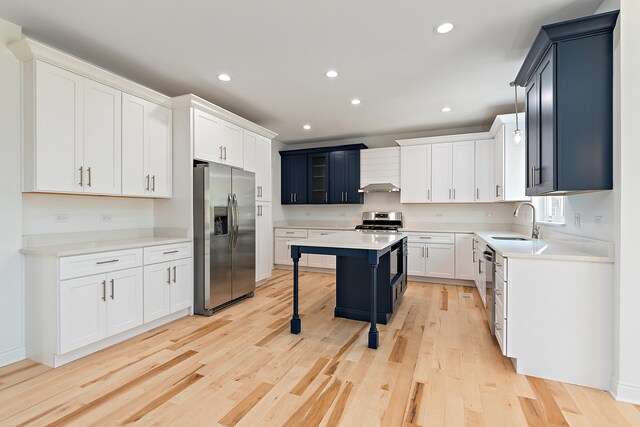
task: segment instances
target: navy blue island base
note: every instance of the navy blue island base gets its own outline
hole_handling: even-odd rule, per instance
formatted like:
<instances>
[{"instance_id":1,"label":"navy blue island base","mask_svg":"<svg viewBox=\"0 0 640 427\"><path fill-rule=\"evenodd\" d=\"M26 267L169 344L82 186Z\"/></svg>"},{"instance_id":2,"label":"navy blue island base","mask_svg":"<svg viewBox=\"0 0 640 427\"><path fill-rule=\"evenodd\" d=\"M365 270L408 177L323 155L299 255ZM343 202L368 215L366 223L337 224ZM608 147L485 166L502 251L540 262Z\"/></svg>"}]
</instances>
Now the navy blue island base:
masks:
<instances>
[{"instance_id":1,"label":"navy blue island base","mask_svg":"<svg viewBox=\"0 0 640 427\"><path fill-rule=\"evenodd\" d=\"M386 289L396 289L394 296L400 296L406 287L406 274L404 274L406 262L406 236L393 243L383 248L370 249L344 247L344 245L336 245L340 247L291 245L291 254L293 262L293 314L290 324L292 334L299 334L301 330L301 321L298 310L299 302L299 261L303 253L309 254L334 255L339 258L336 264L336 289L345 288L350 284L344 283L338 283L348 277L352 280L359 277L365 285L369 285L369 296L370 302L368 306L370 326L368 338L368 348L377 349L379 345L379 335L376 324L386 322L391 313L383 313L379 317L378 308L378 297L379 293L378 286L382 286ZM367 311L357 310L352 310L347 307L336 307L335 315L363 321L362 314ZM395 264L397 272L393 278L390 274L390 253L399 258ZM385 274L379 279L378 269L380 264ZM398 298L394 298L388 311L392 312L394 304ZM363 290L363 286L351 288ZM341 269L349 269L343 273ZM362 271L363 267L369 271ZM383 284L378 282L384 280ZM357 267L357 271L352 270Z\"/></svg>"}]
</instances>

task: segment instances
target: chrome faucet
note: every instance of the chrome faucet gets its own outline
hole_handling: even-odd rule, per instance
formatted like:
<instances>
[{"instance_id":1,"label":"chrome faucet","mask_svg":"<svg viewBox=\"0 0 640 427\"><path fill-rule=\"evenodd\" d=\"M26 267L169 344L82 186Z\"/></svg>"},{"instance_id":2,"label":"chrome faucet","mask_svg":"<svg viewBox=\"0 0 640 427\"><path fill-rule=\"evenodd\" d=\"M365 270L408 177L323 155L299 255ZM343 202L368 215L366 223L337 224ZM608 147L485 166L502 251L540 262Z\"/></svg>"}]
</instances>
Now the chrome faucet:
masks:
<instances>
[{"instance_id":1,"label":"chrome faucet","mask_svg":"<svg viewBox=\"0 0 640 427\"><path fill-rule=\"evenodd\" d=\"M519 204L516 208L514 212L514 216L517 217L520 209L522 206L527 205L531 207L532 209L532 233L531 235L532 239L538 239L539 237L540 231L540 227L537 225L536 220L536 212L535 207L532 203L528 202L524 202Z\"/></svg>"}]
</instances>

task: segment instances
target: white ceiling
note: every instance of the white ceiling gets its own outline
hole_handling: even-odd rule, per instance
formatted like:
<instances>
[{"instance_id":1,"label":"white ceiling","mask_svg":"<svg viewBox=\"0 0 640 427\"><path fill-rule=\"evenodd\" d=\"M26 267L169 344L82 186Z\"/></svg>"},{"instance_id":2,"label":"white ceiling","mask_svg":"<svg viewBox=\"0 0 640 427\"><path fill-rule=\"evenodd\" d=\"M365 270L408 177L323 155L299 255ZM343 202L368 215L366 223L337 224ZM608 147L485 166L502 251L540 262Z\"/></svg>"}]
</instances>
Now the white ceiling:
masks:
<instances>
[{"instance_id":1,"label":"white ceiling","mask_svg":"<svg viewBox=\"0 0 640 427\"><path fill-rule=\"evenodd\" d=\"M40 1L0 0L0 17L22 26L25 34L171 96L192 92L280 134L279 141L296 142L491 124L496 114L513 110L513 90L507 85L515 76L541 24L593 14L601 0L314 0L111 0L107 1L59 0ZM435 35L433 28L444 21L452 21L457 27L449 35ZM216 78L222 72L230 74L233 80L225 84ZM330 68L341 74L332 81L323 75ZM348 101L357 96L363 103L355 108ZM446 105L454 110L446 115L439 110ZM304 122L313 125L311 132L302 130Z\"/></svg>"}]
</instances>

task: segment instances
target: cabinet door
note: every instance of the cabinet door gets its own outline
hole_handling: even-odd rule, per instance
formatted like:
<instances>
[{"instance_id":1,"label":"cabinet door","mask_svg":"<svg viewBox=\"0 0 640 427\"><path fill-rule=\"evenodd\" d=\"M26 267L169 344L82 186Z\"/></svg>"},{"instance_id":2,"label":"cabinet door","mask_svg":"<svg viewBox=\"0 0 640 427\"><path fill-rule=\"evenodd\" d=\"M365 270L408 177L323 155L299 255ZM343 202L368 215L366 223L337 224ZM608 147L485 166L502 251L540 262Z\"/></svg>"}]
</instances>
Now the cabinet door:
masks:
<instances>
[{"instance_id":1,"label":"cabinet door","mask_svg":"<svg viewBox=\"0 0 640 427\"><path fill-rule=\"evenodd\" d=\"M274 263L280 265L293 265L290 248L287 242L291 240L290 238L274 238ZM303 254L300 259L299 266L308 266L308 254Z\"/></svg>"},{"instance_id":2,"label":"cabinet door","mask_svg":"<svg viewBox=\"0 0 640 427\"><path fill-rule=\"evenodd\" d=\"M309 203L314 204L327 204L329 200L329 153L319 153L317 154L308 154L308 184L309 186L308 191Z\"/></svg>"},{"instance_id":3,"label":"cabinet door","mask_svg":"<svg viewBox=\"0 0 640 427\"><path fill-rule=\"evenodd\" d=\"M505 138L507 130L506 124L503 124L495 135L494 152L494 187L493 200L497 201L501 201L505 200L505 177L506 173L505 166L505 147L506 143Z\"/></svg>"},{"instance_id":4,"label":"cabinet door","mask_svg":"<svg viewBox=\"0 0 640 427\"><path fill-rule=\"evenodd\" d=\"M422 145L420 146L413 146L401 147L401 203L423 203L431 201L431 145Z\"/></svg>"},{"instance_id":5,"label":"cabinet door","mask_svg":"<svg viewBox=\"0 0 640 427\"><path fill-rule=\"evenodd\" d=\"M360 188L360 150L350 150L345 152L345 202L349 204L361 204L364 200L364 195L358 191Z\"/></svg>"},{"instance_id":6,"label":"cabinet door","mask_svg":"<svg viewBox=\"0 0 640 427\"><path fill-rule=\"evenodd\" d=\"M123 92L85 78L83 110L84 147L83 154L84 159L83 163L86 170L86 179L85 192L101 194L122 194L121 179L121 135L122 105L121 96Z\"/></svg>"},{"instance_id":7,"label":"cabinet door","mask_svg":"<svg viewBox=\"0 0 640 427\"><path fill-rule=\"evenodd\" d=\"M257 168L256 155L257 135L252 132L243 129L243 170L257 173ZM257 197L260 191L256 191ZM258 177L256 175L256 182L258 181Z\"/></svg>"},{"instance_id":8,"label":"cabinet door","mask_svg":"<svg viewBox=\"0 0 640 427\"><path fill-rule=\"evenodd\" d=\"M425 259L426 255L425 244L408 243L407 270L407 274L413 276L426 276L426 266Z\"/></svg>"},{"instance_id":9,"label":"cabinet door","mask_svg":"<svg viewBox=\"0 0 640 427\"><path fill-rule=\"evenodd\" d=\"M506 201L517 201L526 200L526 172L527 168L526 163L526 139L523 134L521 142L516 142L514 132L516 128L515 123L508 123L504 125L504 130L499 132L498 135L504 135L503 145L498 144L498 140L496 138L496 161L497 175L497 183L502 186L497 187L498 199ZM525 113L519 113L519 127L523 128L525 125ZM503 172L498 172L499 168L498 162L502 162L503 168ZM499 153L499 149L504 149L503 153Z\"/></svg>"},{"instance_id":10,"label":"cabinet door","mask_svg":"<svg viewBox=\"0 0 640 427\"><path fill-rule=\"evenodd\" d=\"M271 276L273 265L272 254L273 240L272 208L270 203L261 202L258 206L258 215L256 219L256 280L259 281L267 279Z\"/></svg>"},{"instance_id":11,"label":"cabinet door","mask_svg":"<svg viewBox=\"0 0 640 427\"><path fill-rule=\"evenodd\" d=\"M463 280L474 280L474 271L473 238L473 234L456 234L455 253L455 278Z\"/></svg>"},{"instance_id":12,"label":"cabinet door","mask_svg":"<svg viewBox=\"0 0 640 427\"><path fill-rule=\"evenodd\" d=\"M539 103L540 107L539 114L540 125L539 127L538 168L535 172L534 181L537 185L537 193L545 193L555 190L555 180L556 166L555 162L556 154L556 140L555 136L556 122L554 103L555 92L554 65L554 55L555 49L553 46L547 54L538 69L539 77Z\"/></svg>"},{"instance_id":13,"label":"cabinet door","mask_svg":"<svg viewBox=\"0 0 640 427\"><path fill-rule=\"evenodd\" d=\"M299 155L287 155L282 157L281 169L282 189L281 200L282 204L307 204L307 177L308 173L307 166L307 154L301 154Z\"/></svg>"},{"instance_id":14,"label":"cabinet door","mask_svg":"<svg viewBox=\"0 0 640 427\"><path fill-rule=\"evenodd\" d=\"M147 178L149 169L148 146L149 142L148 131L148 114L149 102L129 94L123 93L122 98L122 194L130 196L144 196L148 194L149 188Z\"/></svg>"},{"instance_id":15,"label":"cabinet door","mask_svg":"<svg viewBox=\"0 0 640 427\"><path fill-rule=\"evenodd\" d=\"M538 169L538 148L540 143L539 136L539 128L540 124L539 119L539 97L538 82L536 78L533 78L526 88L526 160L527 167L526 174L526 195L533 196L537 195L537 186L534 177L536 169Z\"/></svg>"},{"instance_id":16,"label":"cabinet door","mask_svg":"<svg viewBox=\"0 0 640 427\"><path fill-rule=\"evenodd\" d=\"M455 249L454 245L430 244L425 244L426 254L426 277L451 278L455 278Z\"/></svg>"},{"instance_id":17,"label":"cabinet door","mask_svg":"<svg viewBox=\"0 0 640 427\"><path fill-rule=\"evenodd\" d=\"M162 263L144 267L144 322L146 323L170 314L171 310L171 280L173 277L170 263Z\"/></svg>"},{"instance_id":18,"label":"cabinet door","mask_svg":"<svg viewBox=\"0 0 640 427\"><path fill-rule=\"evenodd\" d=\"M178 260L171 262L171 273L172 277L170 287L170 312L172 313L192 306L192 295L193 283L192 276L193 270L191 257L186 259Z\"/></svg>"},{"instance_id":19,"label":"cabinet door","mask_svg":"<svg viewBox=\"0 0 640 427\"><path fill-rule=\"evenodd\" d=\"M346 203L345 191L346 189L346 178L345 174L346 168L346 156L344 151L337 151L329 153L330 164L329 169L330 173L329 184L329 199L331 204L339 204Z\"/></svg>"},{"instance_id":20,"label":"cabinet door","mask_svg":"<svg viewBox=\"0 0 640 427\"><path fill-rule=\"evenodd\" d=\"M149 108L149 121L148 130L149 136L148 153L149 161L150 187L151 195L155 197L172 197L172 114L171 110L161 106L150 103Z\"/></svg>"},{"instance_id":21,"label":"cabinet door","mask_svg":"<svg viewBox=\"0 0 640 427\"><path fill-rule=\"evenodd\" d=\"M474 201L476 196L475 177L475 141L466 141L453 143L453 172L452 176L453 190L453 201L457 203L469 203Z\"/></svg>"},{"instance_id":22,"label":"cabinet door","mask_svg":"<svg viewBox=\"0 0 640 427\"><path fill-rule=\"evenodd\" d=\"M223 158L223 146L221 142L221 134L222 120L216 117L202 111L194 109L194 159L219 163L224 163Z\"/></svg>"},{"instance_id":23,"label":"cabinet door","mask_svg":"<svg viewBox=\"0 0 640 427\"><path fill-rule=\"evenodd\" d=\"M271 140L262 137L258 137L256 144L256 156L257 160L256 169L256 184L259 188L256 193L259 200L264 201L272 201L272 183L271 148Z\"/></svg>"},{"instance_id":24,"label":"cabinet door","mask_svg":"<svg viewBox=\"0 0 640 427\"><path fill-rule=\"evenodd\" d=\"M60 282L60 353L63 354L86 345L99 341L107 336L106 309L106 276L102 274L73 279Z\"/></svg>"},{"instance_id":25,"label":"cabinet door","mask_svg":"<svg viewBox=\"0 0 640 427\"><path fill-rule=\"evenodd\" d=\"M84 78L40 61L36 61L35 122L35 189L39 191L84 192L81 183L80 169L83 165L83 118L82 111Z\"/></svg>"},{"instance_id":26,"label":"cabinet door","mask_svg":"<svg viewBox=\"0 0 640 427\"><path fill-rule=\"evenodd\" d=\"M224 162L229 165L235 167L242 168L244 159L243 129L236 125L223 121L221 129L221 134L223 149Z\"/></svg>"},{"instance_id":27,"label":"cabinet door","mask_svg":"<svg viewBox=\"0 0 640 427\"><path fill-rule=\"evenodd\" d=\"M107 276L107 336L111 336L143 324L143 272L141 267L110 273Z\"/></svg>"},{"instance_id":28,"label":"cabinet door","mask_svg":"<svg viewBox=\"0 0 640 427\"><path fill-rule=\"evenodd\" d=\"M432 144L432 163L431 173L432 193L431 201L436 203L449 202L453 202L453 187L452 174L453 152L453 145L450 143Z\"/></svg>"},{"instance_id":29,"label":"cabinet door","mask_svg":"<svg viewBox=\"0 0 640 427\"><path fill-rule=\"evenodd\" d=\"M494 186L495 178L495 142L492 138L488 140L480 140L475 142L475 182L476 186L475 199L476 202L492 202L496 200L496 194Z\"/></svg>"}]
</instances>

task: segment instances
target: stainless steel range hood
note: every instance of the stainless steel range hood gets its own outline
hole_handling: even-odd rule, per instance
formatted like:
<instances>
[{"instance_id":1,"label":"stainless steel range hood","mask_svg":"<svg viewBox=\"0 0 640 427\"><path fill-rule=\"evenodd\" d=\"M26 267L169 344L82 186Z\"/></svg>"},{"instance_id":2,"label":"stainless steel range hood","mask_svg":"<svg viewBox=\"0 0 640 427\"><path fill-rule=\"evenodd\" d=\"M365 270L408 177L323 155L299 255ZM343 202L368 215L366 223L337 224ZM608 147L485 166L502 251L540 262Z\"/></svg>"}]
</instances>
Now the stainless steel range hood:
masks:
<instances>
[{"instance_id":1,"label":"stainless steel range hood","mask_svg":"<svg viewBox=\"0 0 640 427\"><path fill-rule=\"evenodd\" d=\"M385 192L399 192L400 188L390 183L379 183L375 184L370 184L363 187L357 190L362 193Z\"/></svg>"}]
</instances>

